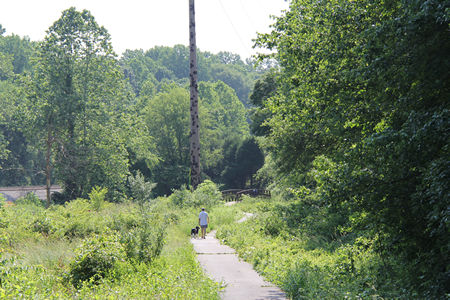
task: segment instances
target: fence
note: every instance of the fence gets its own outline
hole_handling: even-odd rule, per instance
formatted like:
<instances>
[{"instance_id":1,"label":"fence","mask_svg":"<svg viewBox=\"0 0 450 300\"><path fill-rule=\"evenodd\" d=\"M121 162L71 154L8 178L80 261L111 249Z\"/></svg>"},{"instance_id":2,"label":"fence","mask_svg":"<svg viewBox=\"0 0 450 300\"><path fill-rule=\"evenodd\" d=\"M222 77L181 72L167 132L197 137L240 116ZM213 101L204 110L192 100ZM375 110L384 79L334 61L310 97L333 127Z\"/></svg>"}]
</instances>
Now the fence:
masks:
<instances>
[{"instance_id":1,"label":"fence","mask_svg":"<svg viewBox=\"0 0 450 300\"><path fill-rule=\"evenodd\" d=\"M271 194L270 190L262 189L248 189L244 190L240 189L228 189L230 190L226 190L222 191L222 198L226 201L241 201L242 199L242 195L247 195L253 197L263 197L270 198Z\"/></svg>"}]
</instances>

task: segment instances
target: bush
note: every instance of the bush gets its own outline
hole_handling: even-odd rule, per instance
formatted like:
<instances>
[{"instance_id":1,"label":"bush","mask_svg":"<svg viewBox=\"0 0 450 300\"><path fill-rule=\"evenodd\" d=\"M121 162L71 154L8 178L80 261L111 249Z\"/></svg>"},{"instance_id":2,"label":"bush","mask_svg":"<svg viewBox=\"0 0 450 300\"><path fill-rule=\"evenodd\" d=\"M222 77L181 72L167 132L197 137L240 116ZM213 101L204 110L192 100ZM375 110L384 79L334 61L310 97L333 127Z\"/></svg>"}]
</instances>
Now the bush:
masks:
<instances>
[{"instance_id":1,"label":"bush","mask_svg":"<svg viewBox=\"0 0 450 300\"><path fill-rule=\"evenodd\" d=\"M183 207L211 207L223 198L215 183L209 180L205 180L204 182L200 184L194 192L185 191L181 191L175 196L176 198L175 202L179 203L181 202Z\"/></svg>"},{"instance_id":2,"label":"bush","mask_svg":"<svg viewBox=\"0 0 450 300\"><path fill-rule=\"evenodd\" d=\"M122 207L120 211L111 216L111 219L108 224L108 227L113 230L120 231L127 231L137 227L140 226L141 222L141 218L136 210L130 210L131 206L127 206L129 207Z\"/></svg>"},{"instance_id":3,"label":"bush","mask_svg":"<svg viewBox=\"0 0 450 300\"><path fill-rule=\"evenodd\" d=\"M90 203L92 207L95 211L98 211L104 206L106 194L108 193L108 189L106 188L101 188L97 186L92 189L92 191L88 194Z\"/></svg>"},{"instance_id":4,"label":"bush","mask_svg":"<svg viewBox=\"0 0 450 300\"><path fill-rule=\"evenodd\" d=\"M122 235L121 242L123 244L127 258L135 262L139 262L148 263L152 262L161 252L164 243L165 231L163 225L150 226L150 224L143 224L143 226L132 229Z\"/></svg>"},{"instance_id":5,"label":"bush","mask_svg":"<svg viewBox=\"0 0 450 300\"><path fill-rule=\"evenodd\" d=\"M175 210L167 199L160 198L151 205L140 206L135 203L110 204L98 212L93 211L90 202L85 199L79 199L68 202L64 205L54 205L47 209L29 205L13 205L0 208L0 267L0 299L162 299L219 299L217 294L220 287L205 275L195 258L195 254L183 230L177 231L185 221L189 209ZM162 250L166 237L165 228L171 231L169 246ZM48 237L34 232L49 233ZM180 224L175 226L170 225L178 220ZM133 237L126 242L126 235ZM65 237L77 237L73 239Z\"/></svg>"},{"instance_id":6,"label":"bush","mask_svg":"<svg viewBox=\"0 0 450 300\"><path fill-rule=\"evenodd\" d=\"M194 192L188 191L185 186L178 190L174 190L172 194L169 197L170 202L180 207L211 207L222 199L222 196L220 192L215 183L209 180L205 180L204 182L200 184Z\"/></svg>"},{"instance_id":7,"label":"bush","mask_svg":"<svg viewBox=\"0 0 450 300\"><path fill-rule=\"evenodd\" d=\"M125 261L125 252L123 247L118 240L117 236L110 233L99 235L92 237L84 241L80 247L76 251L76 255L70 266L69 276L72 284L78 289L84 282L89 281L94 283L103 278L117 279L120 277L120 273L118 265L121 262Z\"/></svg>"},{"instance_id":8,"label":"bush","mask_svg":"<svg viewBox=\"0 0 450 300\"><path fill-rule=\"evenodd\" d=\"M2 194L0 194L0 210L3 206L4 208L4 206L6 202L6 200Z\"/></svg>"},{"instance_id":9,"label":"bush","mask_svg":"<svg viewBox=\"0 0 450 300\"><path fill-rule=\"evenodd\" d=\"M146 182L144 177L139 170L135 176L129 176L128 179L132 199L139 204L142 205L147 202L149 202L152 196L152 190L156 187L157 183Z\"/></svg>"},{"instance_id":10,"label":"bush","mask_svg":"<svg viewBox=\"0 0 450 300\"><path fill-rule=\"evenodd\" d=\"M190 202L191 193L186 189L186 186L182 186L181 188L177 190L173 190L173 192L169 197L170 202L177 206L182 207L187 203Z\"/></svg>"},{"instance_id":11,"label":"bush","mask_svg":"<svg viewBox=\"0 0 450 300\"><path fill-rule=\"evenodd\" d=\"M108 220L97 213L90 210L91 204L88 200L80 198L66 203L64 208L60 209L60 214L62 214L64 218L64 225L58 229L62 231L62 235L70 239L77 238L84 238L93 233L101 233L106 227Z\"/></svg>"},{"instance_id":12,"label":"bush","mask_svg":"<svg viewBox=\"0 0 450 300\"><path fill-rule=\"evenodd\" d=\"M43 201L35 194L33 192L29 192L31 193L28 193L23 197L18 198L15 202L17 206L18 205L32 205L41 207L45 207L45 205Z\"/></svg>"},{"instance_id":13,"label":"bush","mask_svg":"<svg viewBox=\"0 0 450 300\"><path fill-rule=\"evenodd\" d=\"M262 228L261 229L265 235L276 236L286 230L286 227L284 222L280 215L275 211L275 212L270 213L266 213L263 218L259 218L259 224L260 222Z\"/></svg>"},{"instance_id":14,"label":"bush","mask_svg":"<svg viewBox=\"0 0 450 300\"><path fill-rule=\"evenodd\" d=\"M56 230L53 225L51 221L46 215L47 214L43 214L37 218L31 223L30 227L31 231L40 233L47 236L48 235L54 233Z\"/></svg>"}]
</instances>

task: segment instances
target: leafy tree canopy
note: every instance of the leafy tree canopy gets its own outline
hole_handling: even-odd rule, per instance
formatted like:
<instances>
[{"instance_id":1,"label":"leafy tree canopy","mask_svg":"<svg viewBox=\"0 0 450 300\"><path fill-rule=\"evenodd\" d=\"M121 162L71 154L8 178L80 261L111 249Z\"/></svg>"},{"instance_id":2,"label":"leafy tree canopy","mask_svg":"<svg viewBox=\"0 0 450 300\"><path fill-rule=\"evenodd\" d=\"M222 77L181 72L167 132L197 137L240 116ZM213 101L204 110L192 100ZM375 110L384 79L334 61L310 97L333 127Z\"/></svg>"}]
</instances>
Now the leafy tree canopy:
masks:
<instances>
[{"instance_id":1,"label":"leafy tree canopy","mask_svg":"<svg viewBox=\"0 0 450 300\"><path fill-rule=\"evenodd\" d=\"M445 248L448 242L444 232L448 231L448 209L448 167L448 106L450 79L449 64L450 42L448 30L449 1L390 1L386 2L334 0L330 1L298 0L292 2L285 15L277 19L272 33L260 35L257 44L277 51L281 69L276 95L270 98L265 106L271 115L266 124L271 125L267 145L275 157L280 175L304 173L312 169L317 158L323 155L340 166L337 170L330 170L328 182L336 182L328 185L324 204L333 205L342 213L352 211L360 217L358 224L364 224L378 235L386 250L395 248L397 253L425 268L421 274L427 278L421 285L430 287L430 282L440 279L439 288L445 287L449 272L439 267L446 259ZM297 176L297 184L307 185L306 176Z\"/></svg>"}]
</instances>

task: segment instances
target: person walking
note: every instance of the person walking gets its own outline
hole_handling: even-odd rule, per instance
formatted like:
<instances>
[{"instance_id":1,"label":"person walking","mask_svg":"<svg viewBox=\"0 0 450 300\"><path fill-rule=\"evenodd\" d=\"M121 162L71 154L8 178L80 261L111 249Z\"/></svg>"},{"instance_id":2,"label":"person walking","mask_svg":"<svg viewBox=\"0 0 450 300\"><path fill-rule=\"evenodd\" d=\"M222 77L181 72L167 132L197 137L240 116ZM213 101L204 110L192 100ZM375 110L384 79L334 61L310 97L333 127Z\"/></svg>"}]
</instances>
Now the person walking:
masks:
<instances>
[{"instance_id":1,"label":"person walking","mask_svg":"<svg viewBox=\"0 0 450 300\"><path fill-rule=\"evenodd\" d=\"M203 207L199 215L199 226L201 227L201 231L202 239L205 239L206 231L206 229L209 223L209 218L208 214L205 210Z\"/></svg>"}]
</instances>

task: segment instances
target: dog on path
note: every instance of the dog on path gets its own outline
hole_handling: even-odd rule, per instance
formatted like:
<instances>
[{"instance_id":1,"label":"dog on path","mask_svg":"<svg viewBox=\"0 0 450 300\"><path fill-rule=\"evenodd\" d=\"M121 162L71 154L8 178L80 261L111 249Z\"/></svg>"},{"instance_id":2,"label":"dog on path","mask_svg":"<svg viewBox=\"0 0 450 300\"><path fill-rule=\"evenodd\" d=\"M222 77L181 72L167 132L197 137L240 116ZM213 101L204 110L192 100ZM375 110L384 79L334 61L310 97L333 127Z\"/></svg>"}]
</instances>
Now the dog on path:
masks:
<instances>
[{"instance_id":1,"label":"dog on path","mask_svg":"<svg viewBox=\"0 0 450 300\"><path fill-rule=\"evenodd\" d=\"M191 238L196 238L198 237L198 233L200 228L201 227L197 226L196 227L191 229Z\"/></svg>"}]
</instances>

